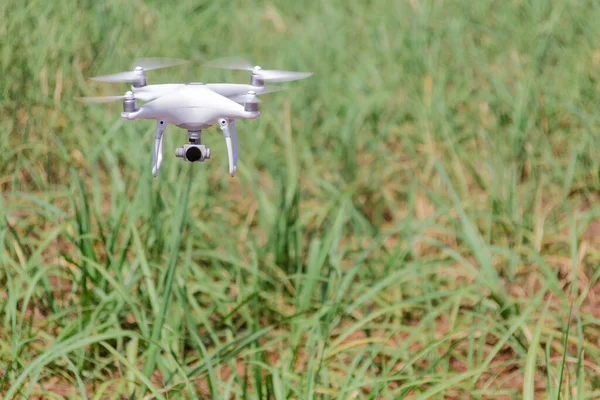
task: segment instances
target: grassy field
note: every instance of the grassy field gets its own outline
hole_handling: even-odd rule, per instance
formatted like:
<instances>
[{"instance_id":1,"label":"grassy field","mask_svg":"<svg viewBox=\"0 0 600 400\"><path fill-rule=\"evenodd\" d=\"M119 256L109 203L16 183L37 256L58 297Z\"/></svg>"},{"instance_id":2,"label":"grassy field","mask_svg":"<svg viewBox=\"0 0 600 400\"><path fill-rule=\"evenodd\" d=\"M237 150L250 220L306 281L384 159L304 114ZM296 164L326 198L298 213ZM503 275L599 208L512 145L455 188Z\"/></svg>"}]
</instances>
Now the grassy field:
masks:
<instances>
[{"instance_id":1,"label":"grassy field","mask_svg":"<svg viewBox=\"0 0 600 400\"><path fill-rule=\"evenodd\" d=\"M59 398L420 399L594 399L600 397L600 2L589 0L439 0L305 1L273 0L269 2L8 0L0 1L0 385L0 398ZM228 177L226 148L219 128L213 127L203 135L213 154L208 164L190 164L174 157L175 148L188 140L185 131L169 126L165 137L165 159L158 179L151 176L154 122L119 120L121 104L87 105L73 101L76 96L123 94L126 84L97 84L86 77L128 70L136 57L180 57L194 62L149 74L150 83L249 81L248 73L202 68L203 61L238 55L264 67L315 72L311 79L287 84L290 90L262 96L260 120L238 122L241 161L235 178Z\"/></svg>"}]
</instances>

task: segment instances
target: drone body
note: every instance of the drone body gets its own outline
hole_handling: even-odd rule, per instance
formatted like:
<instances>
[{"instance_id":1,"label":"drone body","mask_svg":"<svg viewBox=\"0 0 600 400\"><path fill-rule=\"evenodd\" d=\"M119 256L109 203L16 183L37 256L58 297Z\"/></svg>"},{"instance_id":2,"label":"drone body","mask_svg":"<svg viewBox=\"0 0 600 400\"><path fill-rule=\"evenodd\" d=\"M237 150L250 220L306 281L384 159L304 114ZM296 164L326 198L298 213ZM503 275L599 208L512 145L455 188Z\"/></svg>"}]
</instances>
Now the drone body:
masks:
<instances>
[{"instance_id":1,"label":"drone body","mask_svg":"<svg viewBox=\"0 0 600 400\"><path fill-rule=\"evenodd\" d=\"M201 83L190 83L159 97L132 111L125 111L121 114L124 119L132 120L137 119L148 119L161 120L187 130L199 130L207 128L215 124L219 118L250 119L258 118L260 114L259 110L254 111L248 110L249 106L245 107L228 98L217 93ZM248 100L252 101L252 93L249 93Z\"/></svg>"},{"instance_id":2,"label":"drone body","mask_svg":"<svg viewBox=\"0 0 600 400\"><path fill-rule=\"evenodd\" d=\"M257 95L280 90L279 88L266 87L264 82L281 82L302 79L312 74L308 73L271 70L263 70L259 67L252 67L242 59L224 59L211 63L213 67L252 70L251 85L243 84L219 83L215 84L189 83L147 85L146 71L184 63L184 60L164 59L140 59L132 71L97 77L92 79L107 82L131 82L133 87L123 96L93 97L82 99L91 102L105 102L123 99L123 111L120 116L125 120L148 119L157 121L153 159L152 174L156 177L163 159L163 136L168 123L188 131L189 143L176 149L175 156L190 162L202 162L210 159L210 149L200 143L202 130L218 124L223 133L226 143L229 161L229 174L234 177L237 168L238 156L238 145L235 121L239 119L254 119L260 117ZM138 107L137 100L146 102Z\"/></svg>"}]
</instances>

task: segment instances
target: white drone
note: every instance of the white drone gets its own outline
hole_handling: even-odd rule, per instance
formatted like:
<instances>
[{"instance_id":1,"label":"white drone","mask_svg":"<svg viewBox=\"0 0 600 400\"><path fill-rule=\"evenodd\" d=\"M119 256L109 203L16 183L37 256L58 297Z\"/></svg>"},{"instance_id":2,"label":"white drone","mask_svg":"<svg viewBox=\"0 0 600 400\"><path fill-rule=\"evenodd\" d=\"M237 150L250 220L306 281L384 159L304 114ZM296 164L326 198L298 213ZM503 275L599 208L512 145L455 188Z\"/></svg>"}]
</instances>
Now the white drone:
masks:
<instances>
[{"instance_id":1,"label":"white drone","mask_svg":"<svg viewBox=\"0 0 600 400\"><path fill-rule=\"evenodd\" d=\"M189 143L176 149L175 156L190 162L202 162L210 159L210 149L201 144L201 131L217 123L222 130L226 143L229 160L229 172L231 176L235 175L238 159L238 143L235 120L240 118L253 119L260 117L257 95L282 90L276 87L266 87L265 82L282 82L298 80L308 77L313 73L272 70L266 70L258 66L253 67L243 59L235 58L220 59L206 64L211 67L252 71L250 85L244 84L220 83L215 84L193 83L165 84L147 85L146 71L188 63L184 60L159 58L144 58L136 60L135 68L131 71L96 77L89 79L105 82L127 82L132 83L131 91L127 91L124 96L84 97L79 100L98 103L115 101L123 98L123 111L120 116L125 120L152 119L157 121L152 170L153 176L157 177L163 158L163 135L167 125L172 124L188 131ZM138 108L137 99L146 103Z\"/></svg>"}]
</instances>

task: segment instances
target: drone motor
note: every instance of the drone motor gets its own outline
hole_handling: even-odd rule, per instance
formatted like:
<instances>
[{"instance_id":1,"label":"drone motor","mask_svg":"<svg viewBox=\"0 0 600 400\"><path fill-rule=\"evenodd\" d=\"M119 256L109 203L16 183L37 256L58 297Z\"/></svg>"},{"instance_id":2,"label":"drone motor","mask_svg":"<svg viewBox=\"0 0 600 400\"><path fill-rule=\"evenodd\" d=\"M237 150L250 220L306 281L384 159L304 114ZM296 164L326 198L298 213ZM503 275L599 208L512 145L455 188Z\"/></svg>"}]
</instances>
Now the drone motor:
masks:
<instances>
[{"instance_id":1,"label":"drone motor","mask_svg":"<svg viewBox=\"0 0 600 400\"><path fill-rule=\"evenodd\" d=\"M252 70L251 80L250 81L252 86L260 87L264 87L265 85L264 78L263 80L259 74L261 67L259 66L255 66Z\"/></svg>"},{"instance_id":2,"label":"drone motor","mask_svg":"<svg viewBox=\"0 0 600 400\"><path fill-rule=\"evenodd\" d=\"M143 67L139 66L134 67L134 72L136 75L136 79L132 81L132 86L136 88L140 88L146 86L147 82L147 78L144 72L144 71Z\"/></svg>"},{"instance_id":3,"label":"drone motor","mask_svg":"<svg viewBox=\"0 0 600 400\"><path fill-rule=\"evenodd\" d=\"M138 111L136 99L132 91L127 91L124 97L123 104L123 111L126 112L134 112Z\"/></svg>"},{"instance_id":4,"label":"drone motor","mask_svg":"<svg viewBox=\"0 0 600 400\"><path fill-rule=\"evenodd\" d=\"M256 92L252 91L249 91L246 96L244 103L244 110L247 112L257 112L259 108L259 104L260 100L257 97Z\"/></svg>"}]
</instances>

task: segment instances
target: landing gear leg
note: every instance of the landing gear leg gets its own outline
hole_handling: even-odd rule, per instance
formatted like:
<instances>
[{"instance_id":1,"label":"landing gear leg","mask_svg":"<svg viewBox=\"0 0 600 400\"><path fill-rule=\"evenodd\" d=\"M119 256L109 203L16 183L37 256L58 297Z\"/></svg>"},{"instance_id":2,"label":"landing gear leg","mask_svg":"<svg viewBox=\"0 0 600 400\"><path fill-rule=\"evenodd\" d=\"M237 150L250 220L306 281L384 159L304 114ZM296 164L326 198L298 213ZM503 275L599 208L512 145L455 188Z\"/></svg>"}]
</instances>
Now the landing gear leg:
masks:
<instances>
[{"instance_id":1,"label":"landing gear leg","mask_svg":"<svg viewBox=\"0 0 600 400\"><path fill-rule=\"evenodd\" d=\"M223 133L226 143L228 153L229 165L229 173L232 177L236 174L238 159L238 143L236 127L235 123L235 119L219 119L219 125Z\"/></svg>"},{"instance_id":2,"label":"landing gear leg","mask_svg":"<svg viewBox=\"0 0 600 400\"><path fill-rule=\"evenodd\" d=\"M157 123L153 156L153 160L152 173L155 178L157 175L163 160L163 137L167 124L165 120L158 120Z\"/></svg>"}]
</instances>

